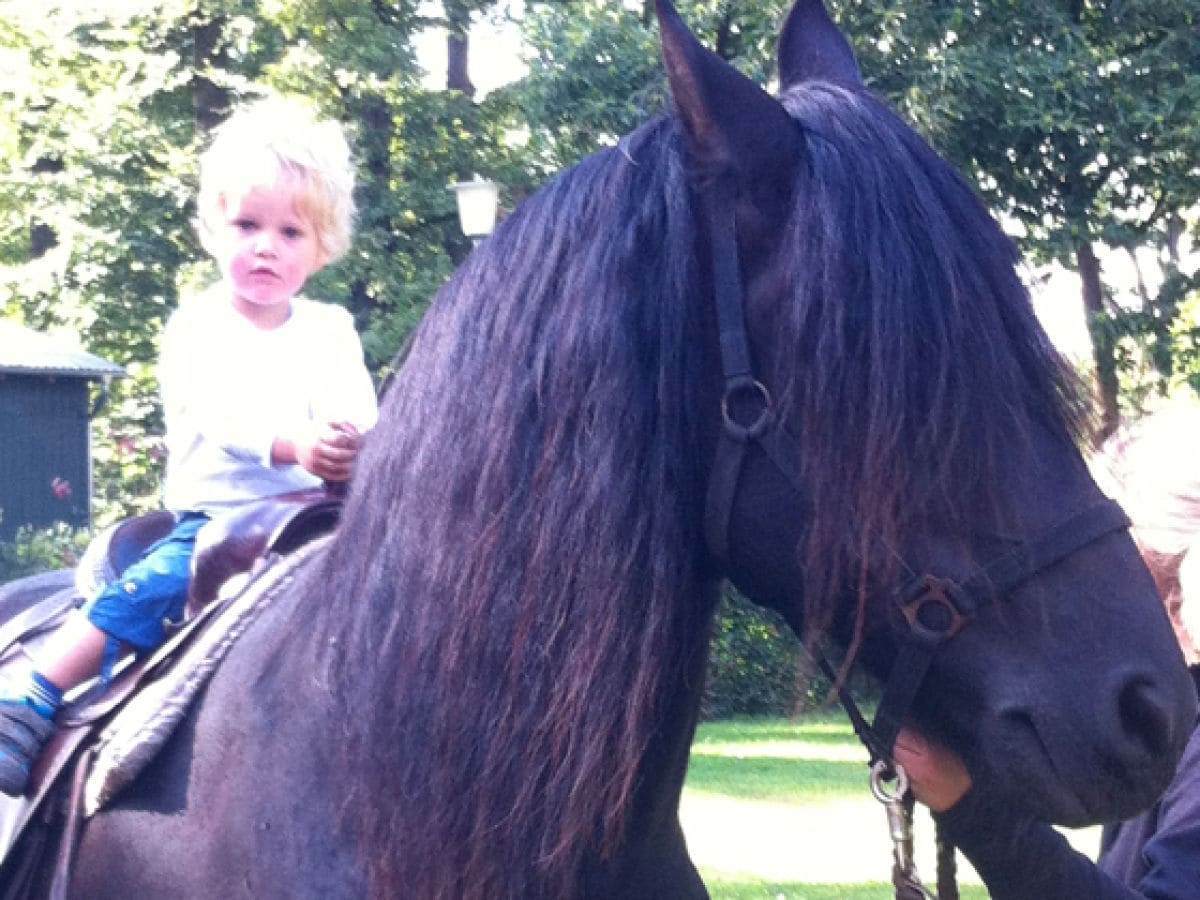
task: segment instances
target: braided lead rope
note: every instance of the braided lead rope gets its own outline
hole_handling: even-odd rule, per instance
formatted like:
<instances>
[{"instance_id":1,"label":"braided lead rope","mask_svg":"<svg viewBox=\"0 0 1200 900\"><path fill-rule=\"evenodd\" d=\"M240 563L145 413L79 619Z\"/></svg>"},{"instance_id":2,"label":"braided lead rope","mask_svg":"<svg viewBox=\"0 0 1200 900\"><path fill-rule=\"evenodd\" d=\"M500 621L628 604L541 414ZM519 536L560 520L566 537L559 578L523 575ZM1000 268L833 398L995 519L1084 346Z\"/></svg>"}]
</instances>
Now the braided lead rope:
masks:
<instances>
[{"instance_id":1,"label":"braided lead rope","mask_svg":"<svg viewBox=\"0 0 1200 900\"><path fill-rule=\"evenodd\" d=\"M959 900L960 896L957 880L957 863L955 846L945 836L942 828L939 823L936 827L937 877L937 892L939 900Z\"/></svg>"}]
</instances>

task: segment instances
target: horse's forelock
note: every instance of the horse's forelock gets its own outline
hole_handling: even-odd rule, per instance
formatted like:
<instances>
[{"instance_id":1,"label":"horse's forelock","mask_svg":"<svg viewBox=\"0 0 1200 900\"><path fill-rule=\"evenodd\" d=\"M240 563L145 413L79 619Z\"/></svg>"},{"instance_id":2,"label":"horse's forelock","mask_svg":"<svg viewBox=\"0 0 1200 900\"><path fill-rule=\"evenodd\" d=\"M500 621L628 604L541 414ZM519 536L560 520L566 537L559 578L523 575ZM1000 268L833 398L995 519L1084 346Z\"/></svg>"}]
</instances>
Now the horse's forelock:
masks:
<instances>
[{"instance_id":1,"label":"horse's forelock","mask_svg":"<svg viewBox=\"0 0 1200 900\"><path fill-rule=\"evenodd\" d=\"M828 621L827 606L867 545L899 546L903 535L933 522L952 530L974 515L1002 515L1002 498L995 495L987 473L1016 433L1032 441L1038 432L1071 440L1083 425L1073 375L1046 339L1015 269L1016 249L966 183L907 126L869 94L813 83L790 90L783 100L806 134L807 164L797 170L793 214L784 239L779 282L789 286L793 303L776 304L769 375L779 383L801 444L801 467L814 494L815 517L806 553L810 623Z\"/></svg>"}]
</instances>

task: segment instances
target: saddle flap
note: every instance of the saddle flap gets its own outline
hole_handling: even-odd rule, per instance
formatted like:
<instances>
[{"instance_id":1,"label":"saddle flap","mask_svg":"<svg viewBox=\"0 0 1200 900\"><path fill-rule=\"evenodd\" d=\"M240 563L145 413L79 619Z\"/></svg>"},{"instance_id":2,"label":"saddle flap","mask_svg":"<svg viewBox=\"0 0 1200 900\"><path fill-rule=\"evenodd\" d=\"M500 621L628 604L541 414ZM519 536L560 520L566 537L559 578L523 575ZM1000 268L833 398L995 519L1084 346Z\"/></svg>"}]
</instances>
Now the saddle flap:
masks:
<instances>
[{"instance_id":1,"label":"saddle flap","mask_svg":"<svg viewBox=\"0 0 1200 900\"><path fill-rule=\"evenodd\" d=\"M107 556L113 572L118 575L143 556L150 546L168 535L174 526L176 517L169 511L160 510L122 521L116 527L111 536L107 551Z\"/></svg>"},{"instance_id":2,"label":"saddle flap","mask_svg":"<svg viewBox=\"0 0 1200 900\"><path fill-rule=\"evenodd\" d=\"M214 519L199 532L193 557L191 583L184 617L189 620L214 600L223 584L232 577L250 571L258 560L271 552L290 553L317 537L332 530L338 520L342 501L324 488L291 493L246 504L231 512Z\"/></svg>"}]
</instances>

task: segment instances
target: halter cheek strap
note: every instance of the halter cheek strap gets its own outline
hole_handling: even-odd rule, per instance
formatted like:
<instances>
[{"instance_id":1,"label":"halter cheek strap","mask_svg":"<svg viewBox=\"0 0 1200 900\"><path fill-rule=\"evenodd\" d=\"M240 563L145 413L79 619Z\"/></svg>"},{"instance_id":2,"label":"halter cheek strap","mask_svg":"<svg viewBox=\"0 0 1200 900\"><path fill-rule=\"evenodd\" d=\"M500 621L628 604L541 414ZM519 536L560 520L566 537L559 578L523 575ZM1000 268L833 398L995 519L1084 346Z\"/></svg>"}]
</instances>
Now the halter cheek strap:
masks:
<instances>
[{"instance_id":1,"label":"halter cheek strap","mask_svg":"<svg viewBox=\"0 0 1200 900\"><path fill-rule=\"evenodd\" d=\"M793 461L792 445L777 419L769 390L754 377L752 359L746 330L734 216L734 196L729 183L724 180L702 194L702 200L712 251L713 279L717 317L720 355L724 380L721 406L722 427L708 484L704 519L706 543L712 556L721 564L729 560L729 532L733 506L749 444L755 442L793 486L803 494L800 476Z\"/></svg>"}]
</instances>

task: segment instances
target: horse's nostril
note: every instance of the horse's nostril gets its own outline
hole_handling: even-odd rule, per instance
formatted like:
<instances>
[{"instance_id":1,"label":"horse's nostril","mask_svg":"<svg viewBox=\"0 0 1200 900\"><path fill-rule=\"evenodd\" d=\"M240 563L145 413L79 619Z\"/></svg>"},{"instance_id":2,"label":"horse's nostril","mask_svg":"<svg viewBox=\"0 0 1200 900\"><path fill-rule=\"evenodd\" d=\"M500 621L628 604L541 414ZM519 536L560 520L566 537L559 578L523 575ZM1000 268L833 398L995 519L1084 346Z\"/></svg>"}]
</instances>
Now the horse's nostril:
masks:
<instances>
[{"instance_id":1,"label":"horse's nostril","mask_svg":"<svg viewBox=\"0 0 1200 900\"><path fill-rule=\"evenodd\" d=\"M1172 718L1168 707L1152 683L1141 677L1130 678L1122 687L1118 697L1118 713L1123 731L1130 738L1140 743L1151 756L1165 755L1173 748Z\"/></svg>"}]
</instances>

